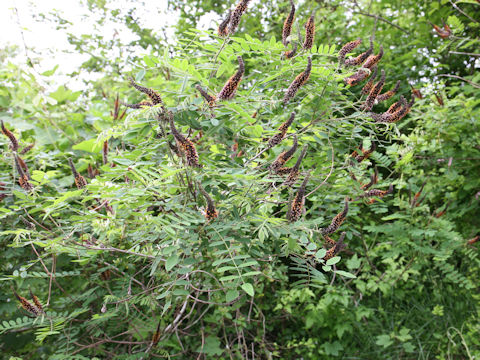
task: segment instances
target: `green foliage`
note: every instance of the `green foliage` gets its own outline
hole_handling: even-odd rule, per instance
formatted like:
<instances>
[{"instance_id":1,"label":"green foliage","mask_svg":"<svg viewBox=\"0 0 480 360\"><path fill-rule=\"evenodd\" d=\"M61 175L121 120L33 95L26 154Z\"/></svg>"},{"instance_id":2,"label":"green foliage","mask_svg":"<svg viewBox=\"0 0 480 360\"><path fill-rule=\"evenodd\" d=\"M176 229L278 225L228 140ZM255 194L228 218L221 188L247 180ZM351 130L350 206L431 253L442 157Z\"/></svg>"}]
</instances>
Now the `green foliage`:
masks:
<instances>
[{"instance_id":1,"label":"green foliage","mask_svg":"<svg viewBox=\"0 0 480 360\"><path fill-rule=\"evenodd\" d=\"M169 46L155 42L153 30L140 27L132 11L122 16L103 1L88 1L89 10L101 16L99 23L114 15L141 39L130 44L129 57L112 57L104 37L70 38L78 52L96 52L79 70L106 73L82 92L70 90L67 84L48 90L42 84L51 82L56 69L40 74L1 58L0 118L19 140L21 150L31 142L36 145L22 156L29 168L34 191L28 194L19 185L8 137L0 136L2 154L0 178L6 197L0 202L0 242L2 249L0 348L5 354L22 358L67 359L108 358L283 358L327 359L337 357L374 359L397 358L474 358L480 356L478 276L480 269L478 244L468 245L466 241L478 234L480 181L478 177L480 100L476 86L479 77L461 68L452 51L472 51L479 27L453 9L446 10L435 2L416 7L407 2L387 1L373 2L368 14L377 14L375 48L383 45L386 54L379 67L387 69L387 87L402 79L401 94L410 92L405 80L416 83L444 71L459 78L440 77L421 89L424 99L417 100L409 115L396 125L375 124L360 107L363 101L358 88L345 88L342 79L354 72L337 66L337 50L346 42L362 36L365 49L376 19L364 14L367 5L360 1L349 9L358 21L345 28L348 12L342 3L321 4L317 11L317 37L311 53L300 52L293 60L282 60L283 45L278 40L287 3L279 5L268 2L254 5L242 20L240 32L226 40L217 38L215 31L192 28L208 10L223 14L226 7L211 1L190 1L178 23L179 40ZM194 141L203 168L189 168L171 149L175 142L161 105L116 113L116 97L133 104L144 98L126 83L126 70L141 84L158 90L180 133ZM292 190L281 186L283 180L268 173L268 165L294 141L291 135L272 149L261 152L292 110L297 115L287 134L297 133L299 146L308 145L299 180ZM347 219L338 232L345 231L347 250L327 260L321 232L339 212L346 196L352 199ZM236 70L239 54L245 60L246 72L234 99L209 107L194 88L198 83L211 94L217 93ZM295 223L286 222L287 204L308 171L310 176L306 191L305 214ZM370 204L360 197L375 165L379 171L377 189L394 184L395 192ZM314 64L310 78L286 107L281 104L285 89L304 68L310 55ZM39 298L46 312L36 317L21 308L10 287L29 300L28 289ZM455 35L446 40L434 37L425 17L438 25L445 18ZM219 211L219 217L207 222L201 212L208 206L196 183L201 183ZM378 145L371 157L353 165L351 153L374 142ZM68 162L69 157L87 181L87 187L77 190ZM300 3L296 20L301 27L316 3ZM382 16L402 13L392 26ZM460 7L479 7L472 2L458 2ZM255 14L268 15L263 25ZM440 106L435 95L441 94L444 105ZM298 151L286 166L295 164ZM106 140L109 151L101 154ZM422 46L428 52L416 56Z\"/></svg>"}]
</instances>

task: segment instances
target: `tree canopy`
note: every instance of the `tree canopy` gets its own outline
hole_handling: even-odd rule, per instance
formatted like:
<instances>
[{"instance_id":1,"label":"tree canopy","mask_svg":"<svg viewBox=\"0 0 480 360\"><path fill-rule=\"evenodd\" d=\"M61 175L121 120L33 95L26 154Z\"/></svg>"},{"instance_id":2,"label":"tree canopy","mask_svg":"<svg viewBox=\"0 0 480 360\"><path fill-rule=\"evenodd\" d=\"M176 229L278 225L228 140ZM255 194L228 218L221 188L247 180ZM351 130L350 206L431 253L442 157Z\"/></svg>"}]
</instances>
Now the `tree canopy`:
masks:
<instances>
[{"instance_id":1,"label":"tree canopy","mask_svg":"<svg viewBox=\"0 0 480 360\"><path fill-rule=\"evenodd\" d=\"M473 359L480 356L479 293L480 143L479 2L475 0L451 1L265 1L171 0L151 9L135 1L82 0L96 24L89 35L72 32L71 24L60 12L37 15L67 34L74 53L88 59L60 85L56 67L40 73L41 56L12 45L4 48L1 57L0 118L2 122L0 174L0 242L2 246L0 310L0 349L10 359L127 359L172 358L264 359L399 358ZM175 19L175 26L163 26L161 19L167 15ZM103 32L107 23L116 28L113 37ZM160 13L153 28L147 19ZM72 88L73 80L83 84L80 90Z\"/></svg>"}]
</instances>

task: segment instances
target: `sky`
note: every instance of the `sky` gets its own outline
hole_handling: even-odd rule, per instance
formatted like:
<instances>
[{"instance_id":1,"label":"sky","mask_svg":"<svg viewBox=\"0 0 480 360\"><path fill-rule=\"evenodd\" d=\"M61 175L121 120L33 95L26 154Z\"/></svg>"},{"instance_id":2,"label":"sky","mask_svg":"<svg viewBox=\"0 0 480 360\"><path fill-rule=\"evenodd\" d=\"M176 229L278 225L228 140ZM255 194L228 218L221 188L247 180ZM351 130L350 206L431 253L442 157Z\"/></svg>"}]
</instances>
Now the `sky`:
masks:
<instances>
[{"instance_id":1,"label":"sky","mask_svg":"<svg viewBox=\"0 0 480 360\"><path fill-rule=\"evenodd\" d=\"M74 52L73 46L68 43L66 31L55 29L55 24L49 21L42 20L39 14L56 14L70 22L69 31L76 34L92 34L96 20L80 0L0 0L0 49L8 45L18 45L21 50L21 56L14 62L26 62L26 52L33 58L40 58L39 64L35 66L36 71L40 73L51 69L58 64L59 68L55 74L54 80L57 84L65 82L69 79L67 74L77 69L82 63L88 59L89 55ZM167 17L163 12L167 5L167 0L143 0L138 2L140 6L136 9L136 13L145 25L153 29L159 29L158 24L167 25L173 25L175 21L175 14L170 11ZM112 22L106 22L102 28L102 35L106 38L112 38L120 35L124 41L134 40L133 35L128 30ZM131 7L131 3L127 6L127 0L116 0L115 4L120 8L127 9ZM74 81L70 80L69 87L74 90L82 87L81 81ZM90 17L83 16L88 13Z\"/></svg>"}]
</instances>

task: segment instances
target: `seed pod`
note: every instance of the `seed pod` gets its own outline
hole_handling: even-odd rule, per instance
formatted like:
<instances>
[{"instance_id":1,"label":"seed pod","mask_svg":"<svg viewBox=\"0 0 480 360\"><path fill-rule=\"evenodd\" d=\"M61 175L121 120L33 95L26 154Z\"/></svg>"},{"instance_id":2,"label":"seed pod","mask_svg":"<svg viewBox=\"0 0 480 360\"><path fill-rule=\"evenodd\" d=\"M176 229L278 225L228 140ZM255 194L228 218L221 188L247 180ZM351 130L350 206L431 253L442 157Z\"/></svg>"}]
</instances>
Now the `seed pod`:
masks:
<instances>
[{"instance_id":1,"label":"seed pod","mask_svg":"<svg viewBox=\"0 0 480 360\"><path fill-rule=\"evenodd\" d=\"M287 130L294 120L295 118L295 112L292 112L288 120L286 121L280 126L278 130L279 132L277 133L269 139L268 144L268 148L271 148L277 145L285 138Z\"/></svg>"},{"instance_id":2,"label":"seed pod","mask_svg":"<svg viewBox=\"0 0 480 360\"><path fill-rule=\"evenodd\" d=\"M295 15L295 6L293 2L293 0L290 0L291 8L290 12L284 23L282 34L282 43L286 46L287 46L289 42L287 39L290 35Z\"/></svg>"},{"instance_id":3,"label":"seed pod","mask_svg":"<svg viewBox=\"0 0 480 360\"><path fill-rule=\"evenodd\" d=\"M401 81L399 79L393 89L386 92L377 96L375 103L377 104L381 102L389 99L395 95L399 89Z\"/></svg>"},{"instance_id":4,"label":"seed pod","mask_svg":"<svg viewBox=\"0 0 480 360\"><path fill-rule=\"evenodd\" d=\"M345 220L348 213L349 208L348 203L350 198L346 197L343 211L336 215L332 220L329 226L326 227L321 230L322 235L328 235L334 233L340 226Z\"/></svg>"},{"instance_id":5,"label":"seed pod","mask_svg":"<svg viewBox=\"0 0 480 360\"><path fill-rule=\"evenodd\" d=\"M361 44L362 40L359 38L355 40L350 42L349 42L343 46L339 52L338 59L340 64L344 64L346 54L350 53L357 47Z\"/></svg>"},{"instance_id":6,"label":"seed pod","mask_svg":"<svg viewBox=\"0 0 480 360\"><path fill-rule=\"evenodd\" d=\"M18 149L18 142L16 138L12 132L5 127L3 120L0 120L1 128L2 133L9 138L11 143L10 147L13 151L17 151Z\"/></svg>"},{"instance_id":7,"label":"seed pod","mask_svg":"<svg viewBox=\"0 0 480 360\"><path fill-rule=\"evenodd\" d=\"M292 157L296 150L298 145L297 139L297 135L293 135L293 144L291 148L290 149L279 154L276 159L270 166L270 170L280 175L284 174L289 173L291 169L288 168L288 170L289 171L284 170L280 171L282 169L287 169L287 168L282 168L283 165Z\"/></svg>"},{"instance_id":8,"label":"seed pod","mask_svg":"<svg viewBox=\"0 0 480 360\"><path fill-rule=\"evenodd\" d=\"M305 156L307 149L308 146L305 146L302 151L295 164L291 169L287 178L283 184L285 186L286 186L290 187L294 185L297 179L298 178L300 165L302 161Z\"/></svg>"},{"instance_id":9,"label":"seed pod","mask_svg":"<svg viewBox=\"0 0 480 360\"><path fill-rule=\"evenodd\" d=\"M207 205L205 212L205 218L209 221L214 219L218 217L218 212L215 207L215 205L212 199L202 186L200 182L197 182L198 186L199 189L203 196L205 197Z\"/></svg>"},{"instance_id":10,"label":"seed pod","mask_svg":"<svg viewBox=\"0 0 480 360\"><path fill-rule=\"evenodd\" d=\"M28 177L25 173L22 167L18 156L15 155L15 163L19 178L18 177L18 182L21 187L28 192L32 191L33 189L33 185L29 182L29 178Z\"/></svg>"},{"instance_id":11,"label":"seed pod","mask_svg":"<svg viewBox=\"0 0 480 360\"><path fill-rule=\"evenodd\" d=\"M145 107L149 107L153 106L153 103L145 100L146 101L141 101L141 102L136 104L132 104L124 103L122 101L122 105L123 105L130 108L135 109L140 109Z\"/></svg>"},{"instance_id":12,"label":"seed pod","mask_svg":"<svg viewBox=\"0 0 480 360\"><path fill-rule=\"evenodd\" d=\"M29 288L30 296L35 306L38 309L39 313L45 314L44 313L43 307L37 296L34 295L30 289Z\"/></svg>"},{"instance_id":13,"label":"seed pod","mask_svg":"<svg viewBox=\"0 0 480 360\"><path fill-rule=\"evenodd\" d=\"M216 100L215 96L209 95L201 86L197 84L195 87L200 93L210 107L213 107L215 104Z\"/></svg>"},{"instance_id":14,"label":"seed pod","mask_svg":"<svg viewBox=\"0 0 480 360\"><path fill-rule=\"evenodd\" d=\"M241 81L245 71L245 67L244 62L241 56L238 56L237 58L239 65L239 67L236 73L230 77L230 79L226 82L224 86L220 92L217 96L219 100L228 100L233 98L240 82Z\"/></svg>"},{"instance_id":15,"label":"seed pod","mask_svg":"<svg viewBox=\"0 0 480 360\"><path fill-rule=\"evenodd\" d=\"M370 93L373 87L374 81L377 75L377 69L379 69L375 66L373 70L373 74L371 76L369 80L364 86L361 91L361 93L365 95Z\"/></svg>"},{"instance_id":16,"label":"seed pod","mask_svg":"<svg viewBox=\"0 0 480 360\"><path fill-rule=\"evenodd\" d=\"M236 7L231 15L228 30L229 34L233 35L237 30L241 17L246 10L250 1L251 0L240 0Z\"/></svg>"},{"instance_id":17,"label":"seed pod","mask_svg":"<svg viewBox=\"0 0 480 360\"><path fill-rule=\"evenodd\" d=\"M331 249L327 250L327 252L324 258L323 257L324 261L327 261L332 258L345 248L346 245L343 243L346 233L344 232L343 231L339 239Z\"/></svg>"},{"instance_id":18,"label":"seed pod","mask_svg":"<svg viewBox=\"0 0 480 360\"><path fill-rule=\"evenodd\" d=\"M221 37L225 37L228 35L228 31L227 27L229 23L231 18L232 12L233 11L229 10L227 15L225 19L221 22L218 28L218 35Z\"/></svg>"},{"instance_id":19,"label":"seed pod","mask_svg":"<svg viewBox=\"0 0 480 360\"><path fill-rule=\"evenodd\" d=\"M289 59L295 56L298 47L297 43L295 43L292 50L288 50L283 53L283 58L285 59Z\"/></svg>"},{"instance_id":20,"label":"seed pod","mask_svg":"<svg viewBox=\"0 0 480 360\"><path fill-rule=\"evenodd\" d=\"M290 204L289 209L287 213L287 220L290 222L294 222L298 220L301 216L303 211L305 200L305 191L306 185L309 179L310 174L307 174L302 184L298 190L296 195L293 200Z\"/></svg>"},{"instance_id":21,"label":"seed pod","mask_svg":"<svg viewBox=\"0 0 480 360\"><path fill-rule=\"evenodd\" d=\"M360 68L357 72L349 77L345 78L344 81L347 84L351 86L355 86L356 85L370 76L371 72L369 69L364 68Z\"/></svg>"},{"instance_id":22,"label":"seed pod","mask_svg":"<svg viewBox=\"0 0 480 360\"><path fill-rule=\"evenodd\" d=\"M78 173L75 167L71 158L68 158L68 161L72 171L72 173L74 176L74 180L76 185L78 189L80 189L84 188L87 184L87 183L84 177Z\"/></svg>"},{"instance_id":23,"label":"seed pod","mask_svg":"<svg viewBox=\"0 0 480 360\"><path fill-rule=\"evenodd\" d=\"M314 14L312 14L307 22L305 26L305 37L303 45L304 50L308 50L312 48L314 40L315 30Z\"/></svg>"},{"instance_id":24,"label":"seed pod","mask_svg":"<svg viewBox=\"0 0 480 360\"><path fill-rule=\"evenodd\" d=\"M145 94L150 98L153 105L163 104L163 102L159 93L154 90L153 89L141 86L136 83L133 78L130 78L130 82L131 86L132 86L139 91Z\"/></svg>"},{"instance_id":25,"label":"seed pod","mask_svg":"<svg viewBox=\"0 0 480 360\"><path fill-rule=\"evenodd\" d=\"M202 167L199 163L199 157L195 147L192 141L186 138L178 132L174 124L173 120L173 116L169 116L171 131L176 141L178 148L186 157L187 165L194 167Z\"/></svg>"},{"instance_id":26,"label":"seed pod","mask_svg":"<svg viewBox=\"0 0 480 360\"><path fill-rule=\"evenodd\" d=\"M385 81L385 73L383 69L381 73L381 78L379 82L376 83L372 88L367 98L363 107L363 109L367 110L367 111L371 110L375 102L376 97L378 96L383 88Z\"/></svg>"},{"instance_id":27,"label":"seed pod","mask_svg":"<svg viewBox=\"0 0 480 360\"><path fill-rule=\"evenodd\" d=\"M308 80L309 79L312 67L312 61L310 56L308 59L308 63L306 69L295 78L286 91L284 96L283 103L284 104L288 103L296 94L300 87L304 85Z\"/></svg>"},{"instance_id":28,"label":"seed pod","mask_svg":"<svg viewBox=\"0 0 480 360\"><path fill-rule=\"evenodd\" d=\"M23 309L24 309L28 312L36 316L38 316L40 315L40 311L36 306L32 304L25 298L17 294L17 292L12 288L14 295L17 298L21 305Z\"/></svg>"}]
</instances>

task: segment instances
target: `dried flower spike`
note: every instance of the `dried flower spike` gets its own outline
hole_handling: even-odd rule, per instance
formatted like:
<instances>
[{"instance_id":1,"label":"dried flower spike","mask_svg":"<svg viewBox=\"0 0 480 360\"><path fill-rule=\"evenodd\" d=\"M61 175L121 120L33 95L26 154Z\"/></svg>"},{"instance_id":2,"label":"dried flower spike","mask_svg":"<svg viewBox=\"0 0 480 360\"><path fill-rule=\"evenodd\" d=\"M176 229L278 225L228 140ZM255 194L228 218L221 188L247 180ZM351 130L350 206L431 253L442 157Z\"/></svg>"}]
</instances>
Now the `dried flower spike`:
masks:
<instances>
[{"instance_id":1,"label":"dried flower spike","mask_svg":"<svg viewBox=\"0 0 480 360\"><path fill-rule=\"evenodd\" d=\"M102 160L104 165L108 163L108 139L104 141L103 145L102 156Z\"/></svg>"},{"instance_id":2,"label":"dried flower spike","mask_svg":"<svg viewBox=\"0 0 480 360\"><path fill-rule=\"evenodd\" d=\"M305 157L308 146L305 146L302 151L295 164L291 169L288 176L283 184L285 186L286 186L290 187L294 185L298 178L300 165L304 157Z\"/></svg>"},{"instance_id":3,"label":"dried flower spike","mask_svg":"<svg viewBox=\"0 0 480 360\"><path fill-rule=\"evenodd\" d=\"M284 52L282 56L283 56L284 59L289 59L295 56L296 52L297 52L298 44L296 43L294 43L293 48L292 50L288 50Z\"/></svg>"},{"instance_id":4,"label":"dried flower spike","mask_svg":"<svg viewBox=\"0 0 480 360\"><path fill-rule=\"evenodd\" d=\"M3 120L0 120L1 128L2 133L9 138L11 143L10 147L13 151L17 151L18 149L18 142L16 138L12 132L5 127Z\"/></svg>"},{"instance_id":5,"label":"dried flower spike","mask_svg":"<svg viewBox=\"0 0 480 360\"><path fill-rule=\"evenodd\" d=\"M336 241L331 238L327 235L324 235L325 245L328 248L330 248L336 245Z\"/></svg>"},{"instance_id":6,"label":"dried flower spike","mask_svg":"<svg viewBox=\"0 0 480 360\"><path fill-rule=\"evenodd\" d=\"M308 20L305 26L305 37L303 45L304 50L308 50L312 48L314 40L315 30L314 14L312 14Z\"/></svg>"},{"instance_id":7,"label":"dried flower spike","mask_svg":"<svg viewBox=\"0 0 480 360\"><path fill-rule=\"evenodd\" d=\"M74 180L76 185L78 189L82 189L83 188L87 185L87 183L84 177L78 173L75 167L71 158L68 158L68 162L72 171L72 173L74 176Z\"/></svg>"},{"instance_id":8,"label":"dried flower spike","mask_svg":"<svg viewBox=\"0 0 480 360\"><path fill-rule=\"evenodd\" d=\"M345 220L348 213L349 208L348 204L350 199L346 196L344 204L344 209L338 214L333 218L329 226L326 227L321 230L322 235L328 235L333 233L338 230L340 226Z\"/></svg>"},{"instance_id":9,"label":"dried flower spike","mask_svg":"<svg viewBox=\"0 0 480 360\"><path fill-rule=\"evenodd\" d=\"M25 162L21 157L18 156L16 157L19 164L24 172L25 176L26 176L27 180L29 180L31 179L28 167Z\"/></svg>"},{"instance_id":10,"label":"dried flower spike","mask_svg":"<svg viewBox=\"0 0 480 360\"><path fill-rule=\"evenodd\" d=\"M194 167L202 167L199 163L199 157L195 147L192 141L184 137L183 135L179 133L174 124L173 120L173 116L169 116L171 131L176 141L178 148L185 156L188 165Z\"/></svg>"},{"instance_id":11,"label":"dried flower spike","mask_svg":"<svg viewBox=\"0 0 480 360\"><path fill-rule=\"evenodd\" d=\"M305 200L305 190L310 174L307 174L302 184L298 190L296 195L290 204L289 209L287 213L287 220L290 222L294 222L298 220L301 216L303 211Z\"/></svg>"},{"instance_id":12,"label":"dried flower spike","mask_svg":"<svg viewBox=\"0 0 480 360\"><path fill-rule=\"evenodd\" d=\"M291 33L292 25L294 20L295 14L295 6L293 2L293 0L290 0L291 8L290 12L284 23L282 34L282 42L284 46L287 46L289 42L288 39Z\"/></svg>"},{"instance_id":13,"label":"dried flower spike","mask_svg":"<svg viewBox=\"0 0 480 360\"><path fill-rule=\"evenodd\" d=\"M467 241L467 244L472 245L479 241L480 239L480 235L478 235L473 238Z\"/></svg>"},{"instance_id":14,"label":"dried flower spike","mask_svg":"<svg viewBox=\"0 0 480 360\"><path fill-rule=\"evenodd\" d=\"M388 190L385 190L373 189L365 192L361 197L377 197L382 198L387 195L393 192L393 186L391 183ZM369 202L371 203L375 202L374 201L374 199L372 199L373 201Z\"/></svg>"},{"instance_id":15,"label":"dried flower spike","mask_svg":"<svg viewBox=\"0 0 480 360\"><path fill-rule=\"evenodd\" d=\"M345 78L344 81L347 84L351 86L355 86L356 85L370 76L371 72L369 69L364 68L360 68L357 72L349 77Z\"/></svg>"},{"instance_id":16,"label":"dried flower spike","mask_svg":"<svg viewBox=\"0 0 480 360\"><path fill-rule=\"evenodd\" d=\"M434 24L430 23L433 27L437 34L443 39L448 38L452 33L452 32L449 26L445 24L444 25L443 29L438 26Z\"/></svg>"},{"instance_id":17,"label":"dried flower spike","mask_svg":"<svg viewBox=\"0 0 480 360\"><path fill-rule=\"evenodd\" d=\"M288 103L296 94L300 87L304 85L308 80L309 79L312 67L312 62L311 57L308 57L308 63L306 69L295 78L286 91L284 96L283 103L284 104Z\"/></svg>"},{"instance_id":18,"label":"dried flower spike","mask_svg":"<svg viewBox=\"0 0 480 360\"><path fill-rule=\"evenodd\" d=\"M34 146L35 145L35 141L34 143L30 144L21 150L20 155L23 155L30 151Z\"/></svg>"},{"instance_id":19,"label":"dried flower spike","mask_svg":"<svg viewBox=\"0 0 480 360\"><path fill-rule=\"evenodd\" d=\"M213 107L215 104L216 100L215 96L209 95L201 86L197 84L195 87L200 93L210 107Z\"/></svg>"},{"instance_id":20,"label":"dried flower spike","mask_svg":"<svg viewBox=\"0 0 480 360\"><path fill-rule=\"evenodd\" d=\"M383 69L381 72L381 76L380 81L375 84L372 88L367 98L363 107L367 111L371 110L375 102L376 97L379 95L385 83L385 73Z\"/></svg>"},{"instance_id":21,"label":"dried flower spike","mask_svg":"<svg viewBox=\"0 0 480 360\"><path fill-rule=\"evenodd\" d=\"M37 309L38 309L39 313L43 314L45 313L43 309L43 307L37 296L34 295L30 289L29 288L30 296L33 302Z\"/></svg>"},{"instance_id":22,"label":"dried flower spike","mask_svg":"<svg viewBox=\"0 0 480 360\"><path fill-rule=\"evenodd\" d=\"M217 96L220 100L228 100L233 98L240 82L241 81L245 71L245 67L244 62L241 56L238 56L237 58L239 65L239 67L236 73L230 77L230 79L226 82L224 86L220 92Z\"/></svg>"},{"instance_id":23,"label":"dried flower spike","mask_svg":"<svg viewBox=\"0 0 480 360\"><path fill-rule=\"evenodd\" d=\"M153 105L153 103L149 101L145 100L146 101L141 101L141 102L136 104L132 104L124 103L122 101L122 105L123 105L130 108L135 109L140 109L146 107L152 107Z\"/></svg>"},{"instance_id":24,"label":"dried flower spike","mask_svg":"<svg viewBox=\"0 0 480 360\"><path fill-rule=\"evenodd\" d=\"M376 122L387 123L393 123L398 121L408 114L414 102L407 104L405 98L402 96L399 102L394 104L390 107L388 111L382 114L371 113L370 115Z\"/></svg>"},{"instance_id":25,"label":"dried flower spike","mask_svg":"<svg viewBox=\"0 0 480 360\"><path fill-rule=\"evenodd\" d=\"M364 86L361 91L361 93L365 95L370 93L373 87L374 82L377 76L377 72L378 68L375 66L373 70L373 74L371 76L369 80Z\"/></svg>"},{"instance_id":26,"label":"dried flower spike","mask_svg":"<svg viewBox=\"0 0 480 360\"><path fill-rule=\"evenodd\" d=\"M202 186L200 182L197 182L199 190L205 198L207 205L205 212L205 217L207 221L210 221L218 217L218 212L215 207L215 205L212 199Z\"/></svg>"},{"instance_id":27,"label":"dried flower spike","mask_svg":"<svg viewBox=\"0 0 480 360\"><path fill-rule=\"evenodd\" d=\"M372 54L373 50L372 48L369 48L366 52L362 53L356 57L355 58L351 57L349 59L345 60L345 65L348 66L357 66L363 64L368 57Z\"/></svg>"},{"instance_id":28,"label":"dried flower spike","mask_svg":"<svg viewBox=\"0 0 480 360\"><path fill-rule=\"evenodd\" d=\"M42 313L41 312L36 306L31 303L25 298L19 295L18 294L12 287L12 291L13 291L15 297L17 298L21 305L23 309L32 314L36 316L38 316Z\"/></svg>"},{"instance_id":29,"label":"dried flower spike","mask_svg":"<svg viewBox=\"0 0 480 360\"><path fill-rule=\"evenodd\" d=\"M227 27L230 22L232 12L233 11L229 10L227 15L225 19L221 22L218 28L218 35L221 37L225 37L228 35L228 31Z\"/></svg>"},{"instance_id":30,"label":"dried flower spike","mask_svg":"<svg viewBox=\"0 0 480 360\"><path fill-rule=\"evenodd\" d=\"M285 170L280 171L285 163L291 158L296 151L298 146L297 137L296 135L293 135L293 144L291 148L290 149L279 154L275 160L270 166L270 170L277 174L281 173L281 175L286 174L284 173L288 173L292 170L288 167L288 172L285 172Z\"/></svg>"},{"instance_id":31,"label":"dried flower spike","mask_svg":"<svg viewBox=\"0 0 480 360\"><path fill-rule=\"evenodd\" d=\"M293 122L295 118L295 112L292 112L288 120L283 123L279 128L277 133L269 139L268 144L268 148L271 148L279 144L285 137L289 127Z\"/></svg>"},{"instance_id":32,"label":"dried flower spike","mask_svg":"<svg viewBox=\"0 0 480 360\"><path fill-rule=\"evenodd\" d=\"M362 40L359 38L355 40L350 42L349 42L343 46L339 52L338 59L340 64L344 64L346 54L350 53L357 47L361 44Z\"/></svg>"},{"instance_id":33,"label":"dried flower spike","mask_svg":"<svg viewBox=\"0 0 480 360\"><path fill-rule=\"evenodd\" d=\"M362 148L361 151L362 151L362 155L359 155L357 151L355 150L352 154L351 156L355 158L356 161L360 163L361 162L364 160L368 159L375 150L376 148L376 144L372 141L370 149L366 149Z\"/></svg>"},{"instance_id":34,"label":"dried flower spike","mask_svg":"<svg viewBox=\"0 0 480 360\"><path fill-rule=\"evenodd\" d=\"M339 239L331 249L327 250L327 252L324 258L322 258L326 261L327 261L335 256L341 251L345 248L344 240L346 233L344 232L342 232L340 237Z\"/></svg>"},{"instance_id":35,"label":"dried flower spike","mask_svg":"<svg viewBox=\"0 0 480 360\"><path fill-rule=\"evenodd\" d=\"M370 188L370 187L378 182L378 170L376 166L375 165L374 173L371 175L370 182L363 185L361 187L362 190L366 190Z\"/></svg>"},{"instance_id":36,"label":"dried flower spike","mask_svg":"<svg viewBox=\"0 0 480 360\"><path fill-rule=\"evenodd\" d=\"M153 89L141 86L136 83L133 78L130 78L130 82L131 86L132 86L139 91L145 94L150 98L153 105L156 105L161 104L163 107L163 102L161 97L159 93L154 90Z\"/></svg>"},{"instance_id":37,"label":"dried flower spike","mask_svg":"<svg viewBox=\"0 0 480 360\"><path fill-rule=\"evenodd\" d=\"M363 65L364 68L368 68L370 69L374 66L380 61L383 56L384 52L383 51L383 46L380 46L380 49L378 54L369 56Z\"/></svg>"},{"instance_id":38,"label":"dried flower spike","mask_svg":"<svg viewBox=\"0 0 480 360\"><path fill-rule=\"evenodd\" d=\"M237 30L241 17L246 10L250 1L251 0L240 0L231 15L228 30L229 34L234 34Z\"/></svg>"},{"instance_id":39,"label":"dried flower spike","mask_svg":"<svg viewBox=\"0 0 480 360\"><path fill-rule=\"evenodd\" d=\"M25 173L22 167L18 156L15 155L15 163L17 171L19 176L18 180L19 184L22 188L28 192L33 190L33 185L29 182L29 178Z\"/></svg>"},{"instance_id":40,"label":"dried flower spike","mask_svg":"<svg viewBox=\"0 0 480 360\"><path fill-rule=\"evenodd\" d=\"M376 104L389 99L395 95L399 89L401 82L402 81L398 80L394 88L382 94L378 95L375 101Z\"/></svg>"}]
</instances>

